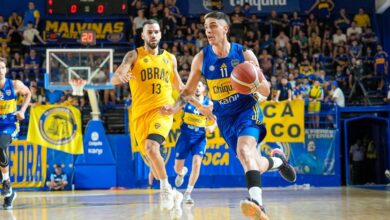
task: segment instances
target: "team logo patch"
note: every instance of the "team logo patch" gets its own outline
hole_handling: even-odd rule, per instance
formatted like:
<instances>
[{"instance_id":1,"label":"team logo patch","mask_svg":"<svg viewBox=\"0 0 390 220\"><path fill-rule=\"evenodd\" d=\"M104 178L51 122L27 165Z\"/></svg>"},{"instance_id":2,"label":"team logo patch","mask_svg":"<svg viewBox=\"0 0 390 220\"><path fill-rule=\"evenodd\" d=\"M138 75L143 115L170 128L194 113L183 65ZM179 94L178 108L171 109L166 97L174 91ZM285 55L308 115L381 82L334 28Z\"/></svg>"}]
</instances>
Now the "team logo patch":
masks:
<instances>
[{"instance_id":1,"label":"team logo patch","mask_svg":"<svg viewBox=\"0 0 390 220\"><path fill-rule=\"evenodd\" d=\"M145 59L144 57L143 62L148 63L148 59L146 57Z\"/></svg>"},{"instance_id":2,"label":"team logo patch","mask_svg":"<svg viewBox=\"0 0 390 220\"><path fill-rule=\"evenodd\" d=\"M155 126L156 129L159 129L161 127L160 123L156 123Z\"/></svg>"},{"instance_id":3,"label":"team logo patch","mask_svg":"<svg viewBox=\"0 0 390 220\"><path fill-rule=\"evenodd\" d=\"M92 132L91 135L91 140L93 141L97 141L99 139L99 135L98 132Z\"/></svg>"},{"instance_id":4,"label":"team logo patch","mask_svg":"<svg viewBox=\"0 0 390 220\"><path fill-rule=\"evenodd\" d=\"M11 90L6 90L6 94L7 96L11 95Z\"/></svg>"},{"instance_id":5,"label":"team logo patch","mask_svg":"<svg viewBox=\"0 0 390 220\"><path fill-rule=\"evenodd\" d=\"M73 140L76 134L77 126L76 122L75 117L70 109L66 107L54 107L56 108L51 108L45 111L42 115L39 120L39 129L42 136L46 141L54 145L63 145L68 143Z\"/></svg>"},{"instance_id":6,"label":"team logo patch","mask_svg":"<svg viewBox=\"0 0 390 220\"><path fill-rule=\"evenodd\" d=\"M211 65L210 67L209 65L209 71L214 71L215 70L215 66Z\"/></svg>"},{"instance_id":7,"label":"team logo patch","mask_svg":"<svg viewBox=\"0 0 390 220\"><path fill-rule=\"evenodd\" d=\"M0 90L0 100L3 100L4 96L2 92Z\"/></svg>"},{"instance_id":8,"label":"team logo patch","mask_svg":"<svg viewBox=\"0 0 390 220\"><path fill-rule=\"evenodd\" d=\"M163 62L166 64L169 64L169 60L167 58L163 58Z\"/></svg>"},{"instance_id":9,"label":"team logo patch","mask_svg":"<svg viewBox=\"0 0 390 220\"><path fill-rule=\"evenodd\" d=\"M231 62L232 67L238 66L237 65L241 62L239 60L235 59L234 58Z\"/></svg>"}]
</instances>

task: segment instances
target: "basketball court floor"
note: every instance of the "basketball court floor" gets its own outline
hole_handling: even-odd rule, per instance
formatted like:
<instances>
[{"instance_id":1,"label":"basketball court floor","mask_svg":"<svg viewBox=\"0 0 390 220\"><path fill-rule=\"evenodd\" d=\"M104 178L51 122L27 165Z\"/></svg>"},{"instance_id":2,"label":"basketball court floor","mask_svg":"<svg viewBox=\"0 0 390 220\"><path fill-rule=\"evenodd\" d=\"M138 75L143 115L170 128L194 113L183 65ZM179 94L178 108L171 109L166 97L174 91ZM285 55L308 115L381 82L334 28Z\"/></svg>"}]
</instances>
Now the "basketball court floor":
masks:
<instances>
[{"instance_id":1,"label":"basketball court floor","mask_svg":"<svg viewBox=\"0 0 390 220\"><path fill-rule=\"evenodd\" d=\"M19 192L12 211L0 210L0 220L84 220L88 219L95 220L105 219L120 220L169 220L169 212L160 212L158 204L159 198L158 190L120 190L116 191L91 191L47 192ZM264 188L263 193L266 210L271 220L312 220L316 219L325 220L337 219L354 220L384 220L390 218L390 187L384 187L380 190L357 188L313 188L307 189L283 188ZM246 189L239 189L196 189L193 194L194 206L183 205L183 220L237 220L246 219L240 214L239 201L247 196Z\"/></svg>"}]
</instances>

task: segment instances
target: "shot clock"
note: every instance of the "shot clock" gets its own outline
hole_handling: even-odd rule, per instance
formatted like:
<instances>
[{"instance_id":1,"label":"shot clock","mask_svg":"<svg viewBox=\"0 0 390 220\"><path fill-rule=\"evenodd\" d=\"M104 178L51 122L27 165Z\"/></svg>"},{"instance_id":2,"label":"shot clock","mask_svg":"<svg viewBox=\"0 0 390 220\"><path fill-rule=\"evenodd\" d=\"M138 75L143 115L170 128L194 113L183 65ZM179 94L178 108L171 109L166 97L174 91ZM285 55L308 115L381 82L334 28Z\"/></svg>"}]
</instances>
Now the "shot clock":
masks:
<instances>
[{"instance_id":1,"label":"shot clock","mask_svg":"<svg viewBox=\"0 0 390 220\"><path fill-rule=\"evenodd\" d=\"M59 16L102 16L121 15L125 15L128 13L128 9L127 0L46 0L47 12L48 15Z\"/></svg>"},{"instance_id":2,"label":"shot clock","mask_svg":"<svg viewBox=\"0 0 390 220\"><path fill-rule=\"evenodd\" d=\"M96 45L96 32L92 30L84 30L80 32L80 39L79 39L81 44L86 45L92 45L90 46Z\"/></svg>"}]
</instances>

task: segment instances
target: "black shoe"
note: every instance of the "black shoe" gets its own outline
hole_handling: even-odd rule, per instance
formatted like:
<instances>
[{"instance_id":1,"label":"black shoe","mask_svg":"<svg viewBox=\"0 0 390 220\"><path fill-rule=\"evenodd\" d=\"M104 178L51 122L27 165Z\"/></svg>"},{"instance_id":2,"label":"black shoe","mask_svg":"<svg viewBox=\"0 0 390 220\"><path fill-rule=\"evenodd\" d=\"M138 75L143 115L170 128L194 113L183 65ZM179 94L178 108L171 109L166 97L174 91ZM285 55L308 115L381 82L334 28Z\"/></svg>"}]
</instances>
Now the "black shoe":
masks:
<instances>
[{"instance_id":1,"label":"black shoe","mask_svg":"<svg viewBox=\"0 0 390 220\"><path fill-rule=\"evenodd\" d=\"M279 172L282 177L287 181L292 183L296 181L296 172L294 168L288 163L286 158L284 152L279 149L273 149L271 152L271 157L277 157L281 159L283 163L282 164L279 168Z\"/></svg>"},{"instance_id":2,"label":"black shoe","mask_svg":"<svg viewBox=\"0 0 390 220\"><path fill-rule=\"evenodd\" d=\"M12 192L11 183L9 179L2 182L2 188L1 195L5 197L6 197L10 196Z\"/></svg>"},{"instance_id":3,"label":"black shoe","mask_svg":"<svg viewBox=\"0 0 390 220\"><path fill-rule=\"evenodd\" d=\"M12 190L11 191L11 195L7 197L4 198L4 202L3 207L5 210L9 210L13 208L13 203L16 198L16 192Z\"/></svg>"}]
</instances>

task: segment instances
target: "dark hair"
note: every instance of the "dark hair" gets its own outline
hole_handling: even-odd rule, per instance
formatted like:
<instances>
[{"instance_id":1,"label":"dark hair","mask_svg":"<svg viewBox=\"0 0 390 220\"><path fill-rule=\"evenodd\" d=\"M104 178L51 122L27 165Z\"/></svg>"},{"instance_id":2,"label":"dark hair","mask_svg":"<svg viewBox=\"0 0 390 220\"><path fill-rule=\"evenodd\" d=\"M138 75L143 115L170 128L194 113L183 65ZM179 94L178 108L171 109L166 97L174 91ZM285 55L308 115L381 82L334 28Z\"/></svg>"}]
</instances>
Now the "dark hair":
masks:
<instances>
[{"instance_id":1,"label":"dark hair","mask_svg":"<svg viewBox=\"0 0 390 220\"><path fill-rule=\"evenodd\" d=\"M230 19L228 15L222 12L217 11L213 11L208 13L204 16L204 19L210 18L214 18L219 20L223 20L230 26L231 24Z\"/></svg>"},{"instance_id":2,"label":"dark hair","mask_svg":"<svg viewBox=\"0 0 390 220\"><path fill-rule=\"evenodd\" d=\"M159 25L159 22L153 19L148 19L148 20L144 22L142 27L144 28L146 25L157 24Z\"/></svg>"}]
</instances>

